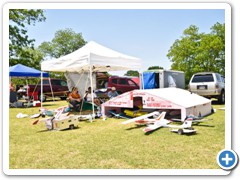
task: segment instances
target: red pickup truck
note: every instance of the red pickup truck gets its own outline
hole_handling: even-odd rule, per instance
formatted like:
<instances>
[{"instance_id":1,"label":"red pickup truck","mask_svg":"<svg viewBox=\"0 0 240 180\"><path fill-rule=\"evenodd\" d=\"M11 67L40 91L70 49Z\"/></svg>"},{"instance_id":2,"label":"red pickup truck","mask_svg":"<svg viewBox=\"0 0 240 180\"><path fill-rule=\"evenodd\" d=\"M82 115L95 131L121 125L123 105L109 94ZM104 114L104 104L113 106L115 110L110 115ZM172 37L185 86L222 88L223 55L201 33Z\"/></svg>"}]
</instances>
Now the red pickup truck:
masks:
<instances>
[{"instance_id":1,"label":"red pickup truck","mask_svg":"<svg viewBox=\"0 0 240 180\"><path fill-rule=\"evenodd\" d=\"M42 101L46 101L47 97L52 97L52 92L54 96L55 97L59 97L62 99L60 100L65 100L67 97L69 91L66 80L60 79L53 79L55 78L50 79L50 83L48 78L44 78L43 81L43 96ZM29 93L27 93L29 97L34 97L35 101L36 99L41 100L41 83L40 81L38 85L28 85L26 88L28 92ZM51 82L51 87L50 85ZM52 85L52 90L51 88Z\"/></svg>"}]
</instances>

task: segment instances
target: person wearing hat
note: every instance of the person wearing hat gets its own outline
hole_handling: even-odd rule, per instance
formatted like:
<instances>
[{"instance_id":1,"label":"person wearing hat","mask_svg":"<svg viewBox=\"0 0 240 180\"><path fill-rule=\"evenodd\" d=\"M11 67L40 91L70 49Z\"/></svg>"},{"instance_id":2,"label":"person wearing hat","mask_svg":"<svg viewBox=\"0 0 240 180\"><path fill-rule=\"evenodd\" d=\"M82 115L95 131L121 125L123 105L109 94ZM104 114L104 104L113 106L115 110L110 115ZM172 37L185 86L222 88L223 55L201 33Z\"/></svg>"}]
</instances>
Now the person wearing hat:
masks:
<instances>
[{"instance_id":1,"label":"person wearing hat","mask_svg":"<svg viewBox=\"0 0 240 180\"><path fill-rule=\"evenodd\" d=\"M118 94L115 87L113 87L112 86L111 91L108 92L108 96L110 99L114 97L118 96Z\"/></svg>"}]
</instances>

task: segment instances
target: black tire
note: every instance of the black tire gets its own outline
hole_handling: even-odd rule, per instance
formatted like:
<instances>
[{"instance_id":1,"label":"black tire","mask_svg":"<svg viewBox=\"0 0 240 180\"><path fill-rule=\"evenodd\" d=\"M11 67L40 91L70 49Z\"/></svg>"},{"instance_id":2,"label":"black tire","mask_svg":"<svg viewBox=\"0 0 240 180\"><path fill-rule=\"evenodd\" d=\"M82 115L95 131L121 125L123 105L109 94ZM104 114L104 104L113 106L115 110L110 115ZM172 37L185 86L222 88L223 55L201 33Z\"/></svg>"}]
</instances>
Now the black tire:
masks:
<instances>
[{"instance_id":1,"label":"black tire","mask_svg":"<svg viewBox=\"0 0 240 180\"><path fill-rule=\"evenodd\" d=\"M74 129L74 125L72 123L69 127L69 129L73 130Z\"/></svg>"},{"instance_id":2,"label":"black tire","mask_svg":"<svg viewBox=\"0 0 240 180\"><path fill-rule=\"evenodd\" d=\"M225 104L225 91L223 90L222 89L221 93L218 98L218 102L221 104Z\"/></svg>"},{"instance_id":3,"label":"black tire","mask_svg":"<svg viewBox=\"0 0 240 180\"><path fill-rule=\"evenodd\" d=\"M182 135L183 133L183 129L179 129L178 132L179 135Z\"/></svg>"}]
</instances>

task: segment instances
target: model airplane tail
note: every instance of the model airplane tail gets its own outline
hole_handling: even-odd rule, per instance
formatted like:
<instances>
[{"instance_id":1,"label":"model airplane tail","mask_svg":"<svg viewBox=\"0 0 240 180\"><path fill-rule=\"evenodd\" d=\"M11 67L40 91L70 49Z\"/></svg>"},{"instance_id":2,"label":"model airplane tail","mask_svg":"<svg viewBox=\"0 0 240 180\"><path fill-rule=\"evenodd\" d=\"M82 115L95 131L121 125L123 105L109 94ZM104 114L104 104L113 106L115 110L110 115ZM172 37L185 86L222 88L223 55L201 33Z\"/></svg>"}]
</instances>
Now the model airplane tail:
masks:
<instances>
[{"instance_id":1,"label":"model airplane tail","mask_svg":"<svg viewBox=\"0 0 240 180\"><path fill-rule=\"evenodd\" d=\"M160 116L158 111L155 111L153 112L142 116L127 120L127 121L122 122L122 124L127 124L138 121L143 120L147 118L155 115L159 115L160 118L161 114ZM165 115L166 114L164 114L163 119Z\"/></svg>"},{"instance_id":2,"label":"model airplane tail","mask_svg":"<svg viewBox=\"0 0 240 180\"><path fill-rule=\"evenodd\" d=\"M189 119L186 119L182 125L183 128L190 128L192 125L192 120L194 119L190 118L187 118Z\"/></svg>"},{"instance_id":3,"label":"model airplane tail","mask_svg":"<svg viewBox=\"0 0 240 180\"><path fill-rule=\"evenodd\" d=\"M156 119L156 121L159 121L165 118L166 112L162 112Z\"/></svg>"}]
</instances>

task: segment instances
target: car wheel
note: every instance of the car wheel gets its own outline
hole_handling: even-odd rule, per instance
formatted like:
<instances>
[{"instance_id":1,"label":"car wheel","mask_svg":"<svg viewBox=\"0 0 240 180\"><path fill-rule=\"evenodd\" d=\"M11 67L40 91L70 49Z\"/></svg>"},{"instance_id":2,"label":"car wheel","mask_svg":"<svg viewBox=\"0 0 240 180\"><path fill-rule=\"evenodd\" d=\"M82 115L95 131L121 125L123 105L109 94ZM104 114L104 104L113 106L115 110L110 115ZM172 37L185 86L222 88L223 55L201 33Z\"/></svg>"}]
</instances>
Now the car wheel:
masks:
<instances>
[{"instance_id":1,"label":"car wheel","mask_svg":"<svg viewBox=\"0 0 240 180\"><path fill-rule=\"evenodd\" d=\"M218 102L222 104L226 103L225 102L225 91L222 91L218 98Z\"/></svg>"}]
</instances>

